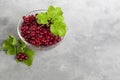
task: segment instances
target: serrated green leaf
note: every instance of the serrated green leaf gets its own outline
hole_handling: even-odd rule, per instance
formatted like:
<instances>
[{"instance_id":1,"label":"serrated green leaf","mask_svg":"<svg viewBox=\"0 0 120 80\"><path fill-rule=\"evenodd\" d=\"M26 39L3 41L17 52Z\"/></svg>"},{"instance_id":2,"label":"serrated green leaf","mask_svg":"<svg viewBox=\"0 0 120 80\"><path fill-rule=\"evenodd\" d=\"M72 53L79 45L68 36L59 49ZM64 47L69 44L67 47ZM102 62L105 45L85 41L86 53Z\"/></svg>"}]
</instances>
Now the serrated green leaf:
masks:
<instances>
[{"instance_id":1,"label":"serrated green leaf","mask_svg":"<svg viewBox=\"0 0 120 80\"><path fill-rule=\"evenodd\" d=\"M27 65L27 66L31 66L33 61L33 59L29 59L27 60L23 60L23 63Z\"/></svg>"},{"instance_id":2,"label":"serrated green leaf","mask_svg":"<svg viewBox=\"0 0 120 80\"><path fill-rule=\"evenodd\" d=\"M66 26L64 22L63 23L64 18L63 15L62 17L63 13L60 7L53 8L55 7L51 6L48 8L48 13L47 11L48 16L52 18L52 20L51 20L53 24L51 24L50 30L54 35L63 36L66 34Z\"/></svg>"},{"instance_id":3,"label":"serrated green leaf","mask_svg":"<svg viewBox=\"0 0 120 80\"><path fill-rule=\"evenodd\" d=\"M26 45L23 41L19 40L18 41L18 46L21 48L25 48L26 46Z\"/></svg>"},{"instance_id":4,"label":"serrated green leaf","mask_svg":"<svg viewBox=\"0 0 120 80\"><path fill-rule=\"evenodd\" d=\"M23 60L23 64L24 63L29 66L31 66L33 61L34 54L34 50L33 52L32 50L27 48L27 50L26 48L24 53L28 56L28 59L27 60Z\"/></svg>"},{"instance_id":5,"label":"serrated green leaf","mask_svg":"<svg viewBox=\"0 0 120 80\"><path fill-rule=\"evenodd\" d=\"M56 7L56 8L52 6L49 6L48 11L47 9L47 14L49 17L53 19L63 15L63 13L60 7Z\"/></svg>"},{"instance_id":6,"label":"serrated green leaf","mask_svg":"<svg viewBox=\"0 0 120 80\"><path fill-rule=\"evenodd\" d=\"M53 12L54 15L53 18L56 17L58 17L63 15L63 13L60 7L56 7L54 11Z\"/></svg>"},{"instance_id":7,"label":"serrated green leaf","mask_svg":"<svg viewBox=\"0 0 120 80\"><path fill-rule=\"evenodd\" d=\"M66 24L64 22L56 21L55 23L51 25L50 29L51 31L54 35L63 36L66 34Z\"/></svg>"},{"instance_id":8,"label":"serrated green leaf","mask_svg":"<svg viewBox=\"0 0 120 80\"><path fill-rule=\"evenodd\" d=\"M9 36L4 42L3 41L2 48L3 50L7 51L7 54L10 55L16 54L16 48L17 40L15 39L16 38L10 35Z\"/></svg>"},{"instance_id":9,"label":"serrated green leaf","mask_svg":"<svg viewBox=\"0 0 120 80\"><path fill-rule=\"evenodd\" d=\"M7 54L10 55L16 54L16 47L14 46L10 46L8 50L7 49Z\"/></svg>"},{"instance_id":10,"label":"serrated green leaf","mask_svg":"<svg viewBox=\"0 0 120 80\"><path fill-rule=\"evenodd\" d=\"M37 23L42 24L47 24L48 22L48 17L46 13L40 12L42 13L40 13L36 16L37 20Z\"/></svg>"},{"instance_id":11,"label":"serrated green leaf","mask_svg":"<svg viewBox=\"0 0 120 80\"><path fill-rule=\"evenodd\" d=\"M8 50L8 49L11 45L6 41L4 41L2 45L2 49L4 50Z\"/></svg>"},{"instance_id":12,"label":"serrated green leaf","mask_svg":"<svg viewBox=\"0 0 120 80\"><path fill-rule=\"evenodd\" d=\"M17 48L17 53L21 52L24 53L24 48L18 47Z\"/></svg>"},{"instance_id":13,"label":"serrated green leaf","mask_svg":"<svg viewBox=\"0 0 120 80\"><path fill-rule=\"evenodd\" d=\"M18 44L17 43L17 41L15 37L11 35L9 35L8 39L6 40L9 44L14 45Z\"/></svg>"},{"instance_id":14,"label":"serrated green leaf","mask_svg":"<svg viewBox=\"0 0 120 80\"><path fill-rule=\"evenodd\" d=\"M7 51L8 56L9 55L12 55L16 53L16 47L10 44L5 41L2 45L2 49L6 51Z\"/></svg>"},{"instance_id":15,"label":"serrated green leaf","mask_svg":"<svg viewBox=\"0 0 120 80\"><path fill-rule=\"evenodd\" d=\"M17 44L17 40L15 39L16 38L10 35L9 36L4 42L3 41L2 48L3 50L7 50L10 46L13 46Z\"/></svg>"},{"instance_id":16,"label":"serrated green leaf","mask_svg":"<svg viewBox=\"0 0 120 80\"><path fill-rule=\"evenodd\" d=\"M50 30L54 35L58 35L57 27L53 24L52 24L50 28Z\"/></svg>"},{"instance_id":17,"label":"serrated green leaf","mask_svg":"<svg viewBox=\"0 0 120 80\"><path fill-rule=\"evenodd\" d=\"M24 53L25 53L28 57L33 58L34 54L34 51L30 49L26 48Z\"/></svg>"},{"instance_id":18,"label":"serrated green leaf","mask_svg":"<svg viewBox=\"0 0 120 80\"><path fill-rule=\"evenodd\" d=\"M56 9L51 5L49 6L47 11L50 12L54 11Z\"/></svg>"},{"instance_id":19,"label":"serrated green leaf","mask_svg":"<svg viewBox=\"0 0 120 80\"><path fill-rule=\"evenodd\" d=\"M52 18L51 22L54 23L56 21L63 21L64 19L64 17L62 16L58 16L53 18Z\"/></svg>"},{"instance_id":20,"label":"serrated green leaf","mask_svg":"<svg viewBox=\"0 0 120 80\"><path fill-rule=\"evenodd\" d=\"M26 45L23 41L19 40L18 39L17 51L17 53L22 52L24 53L24 51L26 47Z\"/></svg>"}]
</instances>

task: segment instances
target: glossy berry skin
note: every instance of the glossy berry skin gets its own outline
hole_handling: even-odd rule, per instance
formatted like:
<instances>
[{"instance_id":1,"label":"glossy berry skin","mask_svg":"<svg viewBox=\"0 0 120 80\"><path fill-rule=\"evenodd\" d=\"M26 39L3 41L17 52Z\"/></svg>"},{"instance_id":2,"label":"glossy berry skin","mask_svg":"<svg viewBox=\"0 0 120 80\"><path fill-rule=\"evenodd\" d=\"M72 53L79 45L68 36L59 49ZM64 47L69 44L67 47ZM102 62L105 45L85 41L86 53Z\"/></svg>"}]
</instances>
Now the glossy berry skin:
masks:
<instances>
[{"instance_id":1,"label":"glossy berry skin","mask_svg":"<svg viewBox=\"0 0 120 80\"><path fill-rule=\"evenodd\" d=\"M21 52L19 52L16 56L16 58L17 60L22 62L23 60L27 60L28 58L29 57L25 54Z\"/></svg>"},{"instance_id":2,"label":"glossy berry skin","mask_svg":"<svg viewBox=\"0 0 120 80\"><path fill-rule=\"evenodd\" d=\"M34 17L38 14L35 15L23 16L23 20L22 24L20 28L21 32L21 35L25 40L26 41L31 44L37 46L41 46L42 47L46 46L50 46L57 43L61 41L61 37L57 36L56 36L50 32L50 26L48 25L37 24L37 19Z\"/></svg>"}]
</instances>

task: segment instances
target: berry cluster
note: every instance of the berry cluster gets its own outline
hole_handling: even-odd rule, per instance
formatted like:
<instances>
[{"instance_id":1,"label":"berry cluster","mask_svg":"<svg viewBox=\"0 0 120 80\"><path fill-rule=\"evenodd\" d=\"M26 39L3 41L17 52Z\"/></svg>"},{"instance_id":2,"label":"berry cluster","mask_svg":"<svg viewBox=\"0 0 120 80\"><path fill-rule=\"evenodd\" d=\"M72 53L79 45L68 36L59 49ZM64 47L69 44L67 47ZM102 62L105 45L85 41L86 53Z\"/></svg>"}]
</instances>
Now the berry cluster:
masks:
<instances>
[{"instance_id":1,"label":"berry cluster","mask_svg":"<svg viewBox=\"0 0 120 80\"><path fill-rule=\"evenodd\" d=\"M56 36L50 32L50 26L45 24L46 25L41 24L37 24L37 19L34 17L37 15L31 15L27 16L23 16L23 21L21 27L20 26L21 31L21 35L25 40L26 41L31 44L37 46L41 46L41 47L45 46L49 46L57 43L60 41L61 41L61 37L57 36Z\"/></svg>"},{"instance_id":2,"label":"berry cluster","mask_svg":"<svg viewBox=\"0 0 120 80\"><path fill-rule=\"evenodd\" d=\"M25 54L20 52L16 55L16 59L20 61L27 60L28 58L29 57Z\"/></svg>"}]
</instances>

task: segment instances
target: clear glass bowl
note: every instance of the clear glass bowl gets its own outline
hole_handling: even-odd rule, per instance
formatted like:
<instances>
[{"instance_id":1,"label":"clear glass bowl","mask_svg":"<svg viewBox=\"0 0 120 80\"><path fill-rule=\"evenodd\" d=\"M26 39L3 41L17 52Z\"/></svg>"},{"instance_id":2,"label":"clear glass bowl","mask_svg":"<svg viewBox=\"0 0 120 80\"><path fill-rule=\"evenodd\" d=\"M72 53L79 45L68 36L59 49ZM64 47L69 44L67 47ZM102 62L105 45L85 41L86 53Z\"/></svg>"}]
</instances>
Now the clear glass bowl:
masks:
<instances>
[{"instance_id":1,"label":"clear glass bowl","mask_svg":"<svg viewBox=\"0 0 120 80\"><path fill-rule=\"evenodd\" d=\"M20 28L23 21L23 19L21 18L18 23L17 27L17 31L20 38L27 46L33 49L41 49L41 50L54 48L55 47L62 41L64 37L61 37L62 40L59 42L50 46L40 47L41 46L38 47L27 42L25 40L21 35L21 31ZM42 9L40 10L36 10L32 11L25 15L23 16L34 15L41 12L46 12L46 10Z\"/></svg>"}]
</instances>

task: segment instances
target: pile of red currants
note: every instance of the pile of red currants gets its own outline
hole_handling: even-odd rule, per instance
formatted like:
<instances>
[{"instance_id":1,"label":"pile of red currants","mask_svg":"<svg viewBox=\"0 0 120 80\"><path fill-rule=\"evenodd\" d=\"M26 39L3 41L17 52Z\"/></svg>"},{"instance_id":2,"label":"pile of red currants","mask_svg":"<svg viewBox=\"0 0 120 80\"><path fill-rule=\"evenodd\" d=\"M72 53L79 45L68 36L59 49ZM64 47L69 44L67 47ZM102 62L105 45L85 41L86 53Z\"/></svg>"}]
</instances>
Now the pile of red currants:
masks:
<instances>
[{"instance_id":1,"label":"pile of red currants","mask_svg":"<svg viewBox=\"0 0 120 80\"><path fill-rule=\"evenodd\" d=\"M35 16L38 14L35 15L23 16L23 20L22 24L20 28L21 32L21 36L25 39L25 41L33 45L42 47L46 46L50 46L57 43L61 41L61 37L55 35L50 32L50 25L43 24L39 24L38 25L37 20Z\"/></svg>"}]
</instances>

